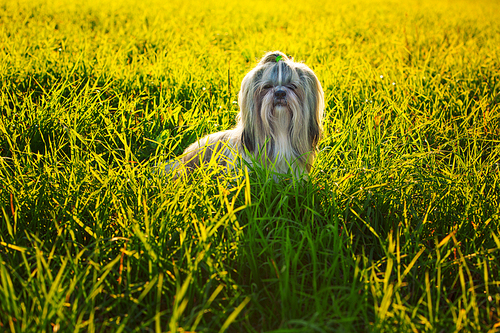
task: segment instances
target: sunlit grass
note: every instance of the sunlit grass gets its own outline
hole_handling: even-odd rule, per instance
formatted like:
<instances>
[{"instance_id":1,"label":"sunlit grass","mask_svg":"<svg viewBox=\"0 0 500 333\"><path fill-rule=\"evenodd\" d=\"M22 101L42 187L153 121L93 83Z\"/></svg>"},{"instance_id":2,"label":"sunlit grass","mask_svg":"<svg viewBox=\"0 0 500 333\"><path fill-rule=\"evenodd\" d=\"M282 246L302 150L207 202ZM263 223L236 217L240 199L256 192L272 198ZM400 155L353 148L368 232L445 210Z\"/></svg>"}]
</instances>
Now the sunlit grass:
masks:
<instances>
[{"instance_id":1,"label":"sunlit grass","mask_svg":"<svg viewBox=\"0 0 500 333\"><path fill-rule=\"evenodd\" d=\"M270 331L281 332L497 332L500 328L500 271L498 267L500 244L500 63L499 4L492 1L321 1L317 2L131 1L7 1L0 6L0 331L13 332L257 332ZM278 49L304 62L316 72L326 93L325 131L309 181L298 184L288 181L275 182L267 170L240 170L227 176L216 168L197 170L189 181L159 172L156 166L178 155L201 135L233 127L238 109L236 101L241 80L265 51Z\"/></svg>"}]
</instances>

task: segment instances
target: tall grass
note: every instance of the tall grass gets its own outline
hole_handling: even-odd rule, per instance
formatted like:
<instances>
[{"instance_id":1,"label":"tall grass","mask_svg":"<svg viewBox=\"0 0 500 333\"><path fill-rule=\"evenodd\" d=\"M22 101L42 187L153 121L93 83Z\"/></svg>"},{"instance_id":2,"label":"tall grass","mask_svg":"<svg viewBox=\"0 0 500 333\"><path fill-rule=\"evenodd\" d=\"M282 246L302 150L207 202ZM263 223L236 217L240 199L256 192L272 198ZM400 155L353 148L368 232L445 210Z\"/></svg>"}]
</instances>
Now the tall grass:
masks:
<instances>
[{"instance_id":1,"label":"tall grass","mask_svg":"<svg viewBox=\"0 0 500 333\"><path fill-rule=\"evenodd\" d=\"M0 331L15 332L493 332L500 330L500 173L500 55L499 4L494 1L319 1L315 2L143 1L6 1L0 4ZM188 182L157 171L157 165L181 153L197 137L233 126L238 109L236 102L240 81L265 51L279 49L310 65L321 80L326 95L325 131L310 179L304 183L274 182L266 170L241 170L235 175L223 175L215 168L198 170Z\"/></svg>"}]
</instances>

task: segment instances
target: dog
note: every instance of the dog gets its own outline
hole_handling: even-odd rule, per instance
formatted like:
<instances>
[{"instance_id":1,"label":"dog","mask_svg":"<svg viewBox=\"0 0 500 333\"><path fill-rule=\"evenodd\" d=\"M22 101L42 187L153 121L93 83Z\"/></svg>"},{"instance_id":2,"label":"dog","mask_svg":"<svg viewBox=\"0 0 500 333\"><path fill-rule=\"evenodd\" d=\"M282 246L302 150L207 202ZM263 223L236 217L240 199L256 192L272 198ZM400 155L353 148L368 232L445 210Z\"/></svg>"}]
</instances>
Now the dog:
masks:
<instances>
[{"instance_id":1,"label":"dog","mask_svg":"<svg viewBox=\"0 0 500 333\"><path fill-rule=\"evenodd\" d=\"M180 162L188 173L194 169L212 161L229 168L234 168L236 160L240 157L251 165L258 164L269 169L278 174L291 174L297 178L307 177L316 156L317 145L322 133L322 124L324 104L324 95L321 84L313 71L303 63L295 62L281 51L267 52L256 66L243 78L238 97L240 111L236 118L237 124L233 129L208 135L188 147L180 158Z\"/></svg>"}]
</instances>

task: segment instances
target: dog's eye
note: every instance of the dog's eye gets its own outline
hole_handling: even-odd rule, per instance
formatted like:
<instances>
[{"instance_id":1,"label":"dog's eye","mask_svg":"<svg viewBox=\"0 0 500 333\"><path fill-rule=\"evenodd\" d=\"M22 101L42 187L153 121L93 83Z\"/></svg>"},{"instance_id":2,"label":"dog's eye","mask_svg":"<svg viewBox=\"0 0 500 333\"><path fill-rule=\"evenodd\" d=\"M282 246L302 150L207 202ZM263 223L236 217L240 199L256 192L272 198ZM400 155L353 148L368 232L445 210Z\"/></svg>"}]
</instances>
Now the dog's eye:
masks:
<instances>
[{"instance_id":1,"label":"dog's eye","mask_svg":"<svg viewBox=\"0 0 500 333\"><path fill-rule=\"evenodd\" d=\"M266 85L265 84L263 88L266 89L270 89L273 87L271 85L267 84Z\"/></svg>"},{"instance_id":2,"label":"dog's eye","mask_svg":"<svg viewBox=\"0 0 500 333\"><path fill-rule=\"evenodd\" d=\"M289 88L293 90L297 89L297 86L295 84L291 84L287 86L289 87Z\"/></svg>"}]
</instances>

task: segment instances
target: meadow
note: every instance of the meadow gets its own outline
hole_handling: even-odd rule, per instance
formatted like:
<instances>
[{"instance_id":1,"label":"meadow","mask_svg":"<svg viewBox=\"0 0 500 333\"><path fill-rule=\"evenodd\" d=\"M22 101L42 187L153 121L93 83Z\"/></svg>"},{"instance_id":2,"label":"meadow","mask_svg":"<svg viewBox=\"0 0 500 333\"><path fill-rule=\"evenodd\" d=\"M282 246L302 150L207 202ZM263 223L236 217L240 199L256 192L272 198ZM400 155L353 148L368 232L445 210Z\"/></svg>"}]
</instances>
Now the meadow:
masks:
<instances>
[{"instance_id":1,"label":"meadow","mask_svg":"<svg viewBox=\"0 0 500 333\"><path fill-rule=\"evenodd\" d=\"M227 1L90 0L2 0L0 10L0 332L500 332L500 2L493 0L430 1L424 0ZM201 136L233 126L238 112L237 95L242 78L266 51L280 50L312 67L324 87L326 103L323 138L308 182L273 181L267 170L240 171L237 175L221 175L216 168L197 170L188 182L158 171L157 165L182 153L187 146Z\"/></svg>"}]
</instances>

